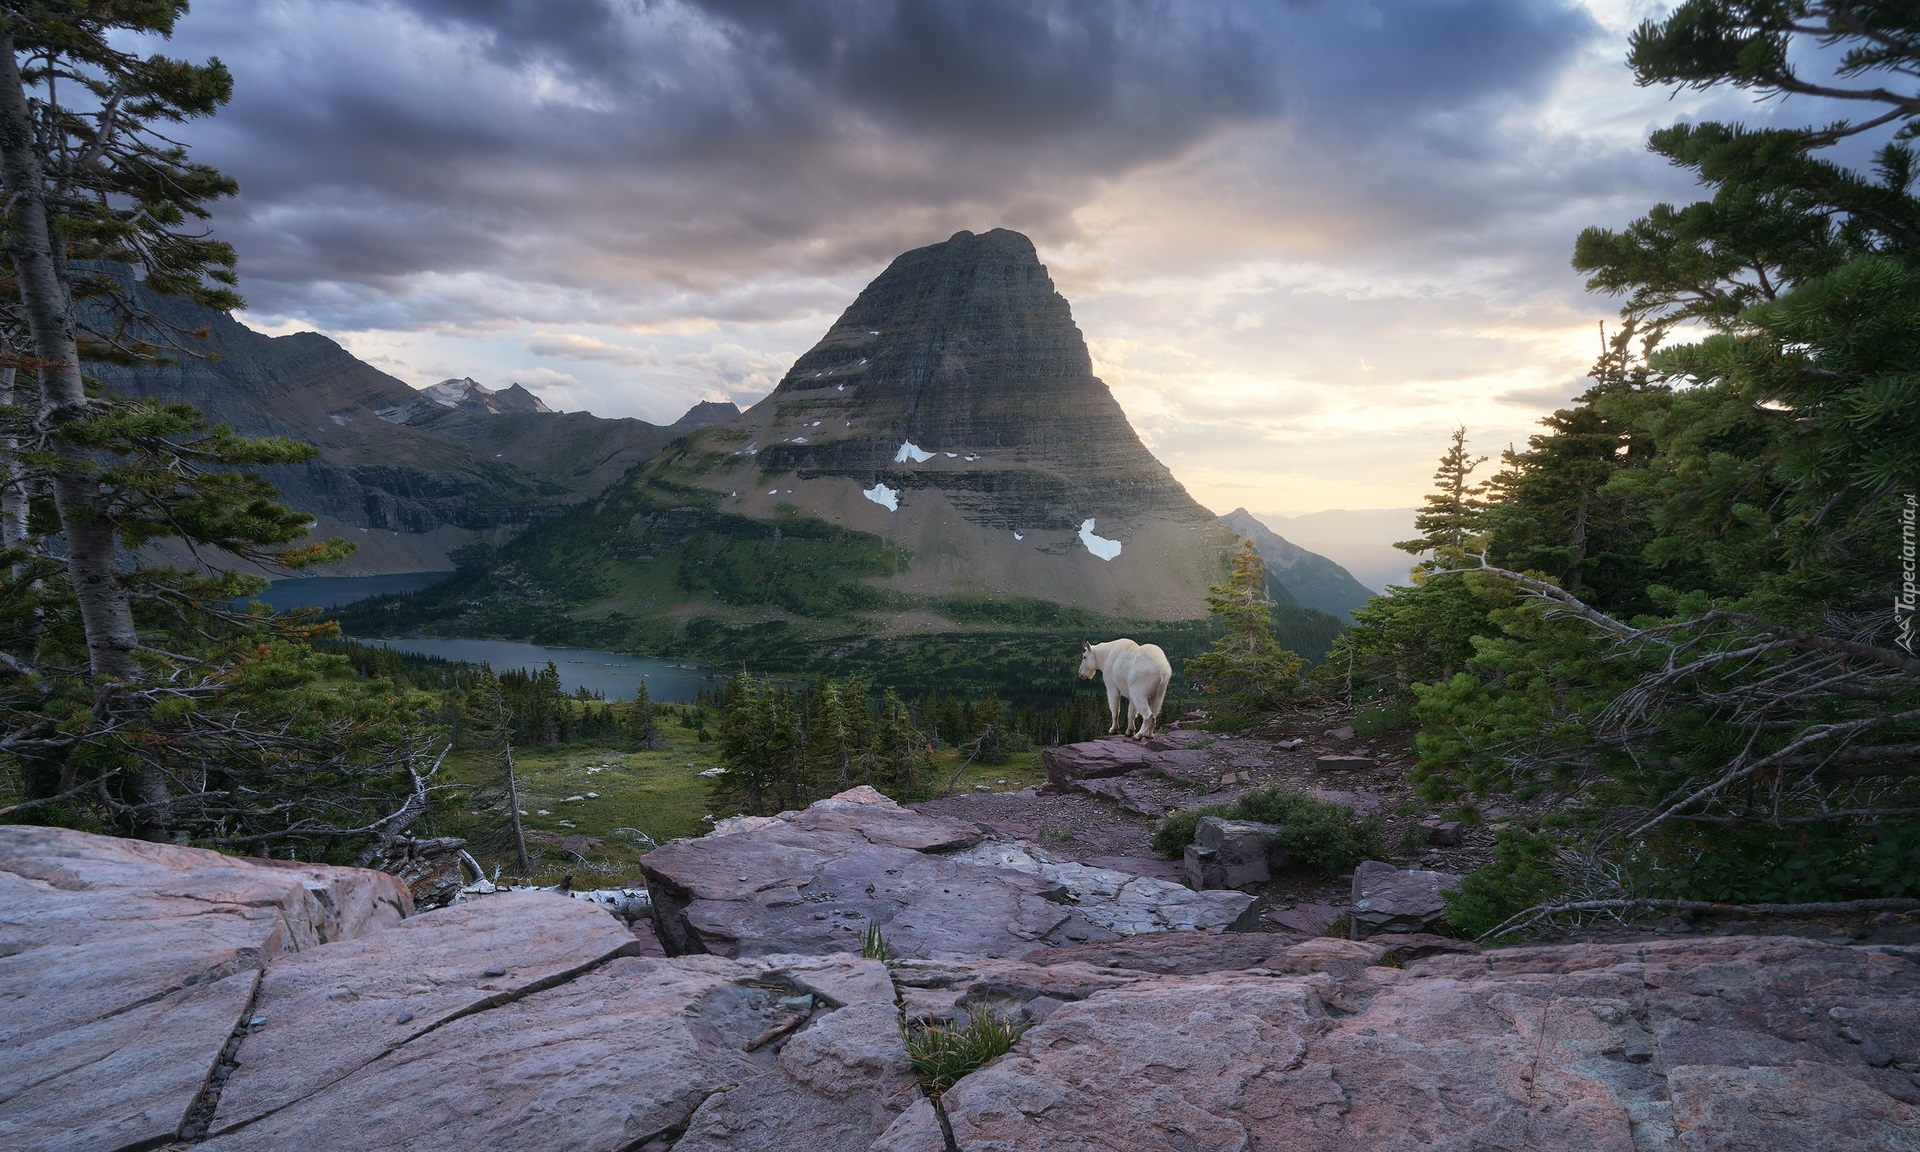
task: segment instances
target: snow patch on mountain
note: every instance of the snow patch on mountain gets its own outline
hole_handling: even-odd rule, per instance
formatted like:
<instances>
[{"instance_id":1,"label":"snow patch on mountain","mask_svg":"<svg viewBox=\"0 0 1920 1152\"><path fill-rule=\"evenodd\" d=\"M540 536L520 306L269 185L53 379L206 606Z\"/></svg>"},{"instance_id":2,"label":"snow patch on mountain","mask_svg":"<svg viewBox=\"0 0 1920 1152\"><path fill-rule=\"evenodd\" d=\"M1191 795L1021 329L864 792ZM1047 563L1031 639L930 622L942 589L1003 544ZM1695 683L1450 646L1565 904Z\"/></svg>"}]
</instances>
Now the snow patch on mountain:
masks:
<instances>
[{"instance_id":1,"label":"snow patch on mountain","mask_svg":"<svg viewBox=\"0 0 1920 1152\"><path fill-rule=\"evenodd\" d=\"M1105 561L1110 561L1120 555L1123 546L1121 542L1096 535L1094 531L1096 520L1088 517L1081 525L1078 535L1079 539L1091 554Z\"/></svg>"}]
</instances>

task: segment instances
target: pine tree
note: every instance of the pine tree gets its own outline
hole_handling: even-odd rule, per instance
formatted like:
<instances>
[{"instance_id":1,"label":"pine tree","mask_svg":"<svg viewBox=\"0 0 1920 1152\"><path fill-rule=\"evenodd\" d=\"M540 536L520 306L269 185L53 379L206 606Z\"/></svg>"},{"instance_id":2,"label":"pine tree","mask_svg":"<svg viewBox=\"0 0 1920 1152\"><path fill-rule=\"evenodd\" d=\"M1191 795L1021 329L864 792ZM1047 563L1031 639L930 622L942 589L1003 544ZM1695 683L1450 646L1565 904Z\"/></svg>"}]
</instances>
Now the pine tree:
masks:
<instances>
[{"instance_id":1,"label":"pine tree","mask_svg":"<svg viewBox=\"0 0 1920 1152\"><path fill-rule=\"evenodd\" d=\"M373 813L396 803L409 821L425 806L426 785L410 778L422 737L405 714L412 706L388 684L379 695L344 688L345 663L305 648L317 629L233 612L228 602L265 586L256 578L123 566L120 558L166 536L281 568L344 556L343 543L296 545L311 524L247 468L303 462L317 450L289 439L241 439L184 404L114 399L91 390L85 363L151 364L194 336L162 325L140 307L146 293L183 295L207 307L235 308L232 250L200 229L211 202L234 191L232 181L190 158L158 128L213 113L228 97L231 79L217 60L200 65L120 48L142 34L170 35L184 0L93 0L84 4L0 4L0 183L5 189L0 300L0 599L0 754L20 775L26 802L0 813L34 819L84 818L137 835L267 851L282 841L339 848L347 838L391 835L401 814L375 821Z\"/></svg>"},{"instance_id":2,"label":"pine tree","mask_svg":"<svg viewBox=\"0 0 1920 1152\"><path fill-rule=\"evenodd\" d=\"M1463 557L1482 525L1487 485L1471 483L1470 476L1488 457L1472 457L1466 447L1467 429L1460 425L1452 435L1450 446L1441 458L1435 476L1435 490L1425 497L1426 507L1416 515L1416 528L1423 534L1416 539L1394 543L1395 548L1415 554L1434 552L1436 562L1443 563Z\"/></svg>"},{"instance_id":3,"label":"pine tree","mask_svg":"<svg viewBox=\"0 0 1920 1152\"><path fill-rule=\"evenodd\" d=\"M1243 540L1241 549L1232 557L1229 580L1211 590L1208 596L1210 612L1223 631L1208 652L1186 661L1185 675L1213 700L1213 723L1215 727L1240 728L1259 723L1280 709L1298 687L1298 674L1305 661L1278 644L1272 621L1272 602L1267 598L1265 566L1251 540Z\"/></svg>"},{"instance_id":4,"label":"pine tree","mask_svg":"<svg viewBox=\"0 0 1920 1152\"><path fill-rule=\"evenodd\" d=\"M532 873L521 818L521 800L512 744L512 718L508 712L500 681L488 667L462 701L465 737L470 744L488 756L493 762L490 778L479 790L475 800L483 807L496 807L503 811L502 838L513 851L518 875L524 877Z\"/></svg>"},{"instance_id":5,"label":"pine tree","mask_svg":"<svg viewBox=\"0 0 1920 1152\"><path fill-rule=\"evenodd\" d=\"M643 679L637 686L634 700L628 711L624 737L636 748L651 749L660 747L663 741L658 729L658 708L651 700L647 684Z\"/></svg>"}]
</instances>

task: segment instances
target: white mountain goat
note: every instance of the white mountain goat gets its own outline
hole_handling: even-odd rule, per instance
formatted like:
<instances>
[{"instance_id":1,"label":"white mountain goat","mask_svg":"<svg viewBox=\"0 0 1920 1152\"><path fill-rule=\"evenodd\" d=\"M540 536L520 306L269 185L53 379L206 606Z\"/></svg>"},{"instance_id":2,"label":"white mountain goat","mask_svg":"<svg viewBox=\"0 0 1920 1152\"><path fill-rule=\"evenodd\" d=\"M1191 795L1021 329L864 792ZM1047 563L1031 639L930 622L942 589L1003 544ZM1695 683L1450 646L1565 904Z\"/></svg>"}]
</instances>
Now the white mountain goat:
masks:
<instances>
[{"instance_id":1,"label":"white mountain goat","mask_svg":"<svg viewBox=\"0 0 1920 1152\"><path fill-rule=\"evenodd\" d=\"M1120 701L1124 696L1128 703L1124 733L1144 740L1151 736L1171 678L1171 667L1163 650L1157 644L1140 645L1130 639L1122 638L1098 644L1083 642L1083 657L1079 670L1080 679L1091 679L1097 671L1102 674L1112 721L1110 732L1122 732Z\"/></svg>"}]
</instances>

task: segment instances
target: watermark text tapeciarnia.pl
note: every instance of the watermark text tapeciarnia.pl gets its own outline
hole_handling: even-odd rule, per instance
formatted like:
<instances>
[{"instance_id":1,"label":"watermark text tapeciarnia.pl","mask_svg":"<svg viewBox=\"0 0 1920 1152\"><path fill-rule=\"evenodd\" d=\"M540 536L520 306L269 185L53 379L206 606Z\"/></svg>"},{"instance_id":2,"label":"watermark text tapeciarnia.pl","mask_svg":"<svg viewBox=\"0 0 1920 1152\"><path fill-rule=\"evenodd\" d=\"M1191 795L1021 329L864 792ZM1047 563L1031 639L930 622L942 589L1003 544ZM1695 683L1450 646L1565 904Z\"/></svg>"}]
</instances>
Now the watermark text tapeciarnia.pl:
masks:
<instances>
[{"instance_id":1,"label":"watermark text tapeciarnia.pl","mask_svg":"<svg viewBox=\"0 0 1920 1152\"><path fill-rule=\"evenodd\" d=\"M1920 509L1920 497L1910 493L1906 497L1901 510L1901 558L1902 582L1894 604L1897 644L1910 655L1916 655L1915 617L1917 597L1920 593L1916 579L1916 514Z\"/></svg>"}]
</instances>

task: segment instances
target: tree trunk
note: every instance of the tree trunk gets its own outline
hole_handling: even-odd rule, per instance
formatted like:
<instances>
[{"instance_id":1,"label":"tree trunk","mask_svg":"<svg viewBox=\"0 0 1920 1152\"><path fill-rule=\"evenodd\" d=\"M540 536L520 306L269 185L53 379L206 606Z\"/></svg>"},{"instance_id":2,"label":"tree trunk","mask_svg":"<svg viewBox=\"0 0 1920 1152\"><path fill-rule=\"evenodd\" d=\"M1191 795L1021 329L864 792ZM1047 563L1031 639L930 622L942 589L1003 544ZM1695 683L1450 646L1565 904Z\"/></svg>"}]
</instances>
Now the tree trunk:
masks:
<instances>
[{"instance_id":1,"label":"tree trunk","mask_svg":"<svg viewBox=\"0 0 1920 1152\"><path fill-rule=\"evenodd\" d=\"M505 768L509 817L516 855L516 863L521 877L531 876L531 868L522 825L519 805L516 768L511 749L510 730L503 723L502 750Z\"/></svg>"},{"instance_id":2,"label":"tree trunk","mask_svg":"<svg viewBox=\"0 0 1920 1152\"><path fill-rule=\"evenodd\" d=\"M22 544L26 537L28 495L24 478L15 456L20 446L16 436L0 434L0 548L10 548ZM13 405L18 371L13 367L0 367L0 406ZM10 574L10 579L17 580L22 576L22 567L16 564Z\"/></svg>"},{"instance_id":3,"label":"tree trunk","mask_svg":"<svg viewBox=\"0 0 1920 1152\"><path fill-rule=\"evenodd\" d=\"M50 482L55 506L68 547L67 564L86 639L94 691L110 713L116 687L137 678L136 634L128 588L121 582L113 527L107 519L90 452L62 442L56 433L60 425L86 417L86 399L78 352L71 296L55 256L53 231L29 105L11 35L0 34L0 175L10 207L6 237L18 283L40 390L37 423L56 432L49 447L57 459ZM170 796L164 774L155 766L146 766L136 775L137 833L146 838L163 838L170 829Z\"/></svg>"}]
</instances>

